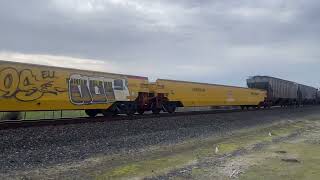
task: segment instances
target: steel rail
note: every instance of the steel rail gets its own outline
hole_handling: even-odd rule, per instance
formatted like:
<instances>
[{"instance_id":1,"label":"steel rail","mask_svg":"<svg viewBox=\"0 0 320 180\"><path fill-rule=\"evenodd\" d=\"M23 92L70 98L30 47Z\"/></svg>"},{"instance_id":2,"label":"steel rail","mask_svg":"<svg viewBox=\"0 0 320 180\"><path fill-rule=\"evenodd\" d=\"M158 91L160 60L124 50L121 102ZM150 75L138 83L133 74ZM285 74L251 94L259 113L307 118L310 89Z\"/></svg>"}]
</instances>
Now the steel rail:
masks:
<instances>
[{"instance_id":1,"label":"steel rail","mask_svg":"<svg viewBox=\"0 0 320 180\"><path fill-rule=\"evenodd\" d=\"M268 111L281 108L279 107L272 107L274 108L267 109L261 108L263 109L251 109L247 110L235 109L226 109L228 110L223 109L213 110L200 111L196 111L176 112L171 114L167 113L154 114L136 115L129 116L123 115L112 116L108 117L100 116L94 118L86 117L72 118L50 119L28 120L4 120L0 121L0 130L10 129L23 128L33 127L48 126L60 126L74 124L89 123L93 123L110 121L133 120L141 119L156 118L160 119L165 117L186 116L202 115L209 114L230 113L239 112L262 111Z\"/></svg>"}]
</instances>

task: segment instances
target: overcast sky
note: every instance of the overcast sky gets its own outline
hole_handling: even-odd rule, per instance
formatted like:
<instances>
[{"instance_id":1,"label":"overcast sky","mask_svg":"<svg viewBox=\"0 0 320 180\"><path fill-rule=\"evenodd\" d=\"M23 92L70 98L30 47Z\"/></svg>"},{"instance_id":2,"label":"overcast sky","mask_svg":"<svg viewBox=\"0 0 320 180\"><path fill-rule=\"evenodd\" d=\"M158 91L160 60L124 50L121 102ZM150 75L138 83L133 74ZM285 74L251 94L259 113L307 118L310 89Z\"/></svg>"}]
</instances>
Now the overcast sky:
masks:
<instances>
[{"instance_id":1,"label":"overcast sky","mask_svg":"<svg viewBox=\"0 0 320 180\"><path fill-rule=\"evenodd\" d=\"M164 78L245 86L245 80L248 76L257 75L267 75L274 76L320 87L320 0L314 0L44 0L2 0L0 6L0 59L11 60L77 68L147 76L152 79L159 78Z\"/></svg>"}]
</instances>

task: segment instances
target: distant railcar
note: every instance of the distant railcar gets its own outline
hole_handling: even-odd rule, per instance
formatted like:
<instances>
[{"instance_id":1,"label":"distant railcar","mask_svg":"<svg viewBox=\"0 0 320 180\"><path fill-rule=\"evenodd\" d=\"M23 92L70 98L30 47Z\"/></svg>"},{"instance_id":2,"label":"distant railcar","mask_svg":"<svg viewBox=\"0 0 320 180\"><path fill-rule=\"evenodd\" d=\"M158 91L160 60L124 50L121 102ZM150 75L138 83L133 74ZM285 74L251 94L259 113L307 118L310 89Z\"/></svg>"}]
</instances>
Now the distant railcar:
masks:
<instances>
[{"instance_id":1,"label":"distant railcar","mask_svg":"<svg viewBox=\"0 0 320 180\"><path fill-rule=\"evenodd\" d=\"M249 88L261 89L267 91L267 98L266 102L269 106L278 105L288 105L297 104L299 99L298 96L298 92L299 86L297 83L277 78L266 76L254 76L247 79L247 84Z\"/></svg>"},{"instance_id":2,"label":"distant railcar","mask_svg":"<svg viewBox=\"0 0 320 180\"><path fill-rule=\"evenodd\" d=\"M303 104L315 104L317 101L317 96L318 90L316 88L300 84L298 86L298 98L300 103Z\"/></svg>"},{"instance_id":3,"label":"distant railcar","mask_svg":"<svg viewBox=\"0 0 320 180\"><path fill-rule=\"evenodd\" d=\"M316 104L320 104L320 89L317 89L316 102Z\"/></svg>"},{"instance_id":4,"label":"distant railcar","mask_svg":"<svg viewBox=\"0 0 320 180\"><path fill-rule=\"evenodd\" d=\"M190 107L199 106L236 106L247 107L251 106L254 107L258 107L265 100L266 96L266 91L262 90L245 88L241 87L228 86L212 84L191 82L160 79L155 82L157 88L153 91L159 91L162 93L164 93L171 103L174 103L178 106Z\"/></svg>"}]
</instances>

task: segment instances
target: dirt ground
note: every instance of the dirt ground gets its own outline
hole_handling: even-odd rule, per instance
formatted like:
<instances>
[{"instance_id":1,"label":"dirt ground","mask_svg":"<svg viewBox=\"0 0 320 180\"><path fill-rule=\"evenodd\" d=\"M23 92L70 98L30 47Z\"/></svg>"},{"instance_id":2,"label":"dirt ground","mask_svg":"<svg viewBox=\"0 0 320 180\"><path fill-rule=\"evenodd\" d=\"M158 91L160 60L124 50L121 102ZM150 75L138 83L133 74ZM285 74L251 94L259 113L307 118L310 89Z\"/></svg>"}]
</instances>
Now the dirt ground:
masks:
<instances>
[{"instance_id":1,"label":"dirt ground","mask_svg":"<svg viewBox=\"0 0 320 180\"><path fill-rule=\"evenodd\" d=\"M289 180L296 179L320 179L320 122L313 120L303 120L303 121L286 125L291 129L287 132L279 126L275 126L270 129L271 135L270 139L265 139L264 141L260 141L252 146L246 143L243 147L244 151L238 154L232 155L224 159L215 165L204 166L200 168L192 169L190 176L193 179L276 179Z\"/></svg>"},{"instance_id":2,"label":"dirt ground","mask_svg":"<svg viewBox=\"0 0 320 180\"><path fill-rule=\"evenodd\" d=\"M41 179L45 178L54 179L320 179L320 114L314 114L300 119L290 120L287 119L273 124L258 126L253 128L237 130L223 137L212 137L201 139L194 139L186 141L182 143L163 146L154 146L136 153L132 153L113 155L101 155L86 160L81 163L73 164L72 163L26 172L16 172L21 177L27 177L33 179ZM14 179L15 175L4 177Z\"/></svg>"}]
</instances>

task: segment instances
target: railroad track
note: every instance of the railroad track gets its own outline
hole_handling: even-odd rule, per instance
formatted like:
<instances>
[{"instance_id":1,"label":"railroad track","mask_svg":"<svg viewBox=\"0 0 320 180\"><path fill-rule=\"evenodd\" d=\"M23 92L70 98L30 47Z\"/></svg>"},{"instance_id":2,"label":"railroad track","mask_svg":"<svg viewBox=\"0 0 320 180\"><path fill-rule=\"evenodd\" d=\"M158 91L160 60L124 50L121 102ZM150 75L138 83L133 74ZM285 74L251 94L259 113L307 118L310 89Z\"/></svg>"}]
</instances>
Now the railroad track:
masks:
<instances>
[{"instance_id":1,"label":"railroad track","mask_svg":"<svg viewBox=\"0 0 320 180\"><path fill-rule=\"evenodd\" d=\"M180 112L176 112L172 114L166 113L155 114L135 115L130 116L122 115L113 116L109 117L99 116L94 118L86 117L72 118L50 119L28 120L6 120L0 121L0 130L8 129L23 128L45 126L59 126L72 124L91 123L111 121L132 120L140 119L157 118L167 117L184 116L189 116L205 114L231 113L237 112L258 111L268 111L280 108L281 107L274 107L270 109L252 109L248 110L234 109L223 110L221 109L217 110L195 111Z\"/></svg>"}]
</instances>

